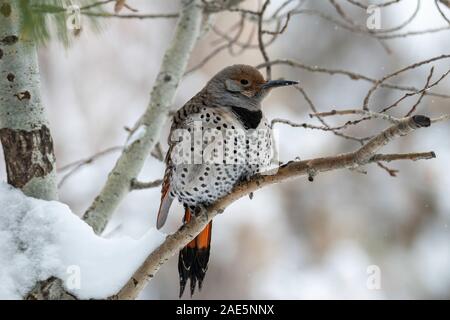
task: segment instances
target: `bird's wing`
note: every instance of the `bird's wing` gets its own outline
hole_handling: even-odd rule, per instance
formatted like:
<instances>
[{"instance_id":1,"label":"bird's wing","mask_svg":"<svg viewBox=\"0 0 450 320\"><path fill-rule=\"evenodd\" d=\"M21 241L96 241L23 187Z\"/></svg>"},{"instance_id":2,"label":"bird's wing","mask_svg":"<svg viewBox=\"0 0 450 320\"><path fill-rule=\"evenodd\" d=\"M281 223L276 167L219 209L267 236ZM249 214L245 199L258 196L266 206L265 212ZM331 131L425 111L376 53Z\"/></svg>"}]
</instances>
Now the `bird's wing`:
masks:
<instances>
[{"instance_id":1,"label":"bird's wing","mask_svg":"<svg viewBox=\"0 0 450 320\"><path fill-rule=\"evenodd\" d=\"M162 185L161 196L161 201L157 218L157 228L160 229L165 223L173 200L173 196L171 193L171 183L173 171L173 166L171 154L176 142L173 142L169 134L168 144L169 146L165 159L166 167ZM195 119L195 115L200 111L200 107L198 101L194 98L187 103L175 113L170 131L172 132L177 129L187 129Z\"/></svg>"},{"instance_id":2,"label":"bird's wing","mask_svg":"<svg viewBox=\"0 0 450 320\"><path fill-rule=\"evenodd\" d=\"M171 205L173 201L173 197L170 193L171 186L170 185L172 171L171 167L166 167L165 174L163 180L161 194L161 201L158 213L157 220L157 229L159 229L165 224L168 214Z\"/></svg>"}]
</instances>

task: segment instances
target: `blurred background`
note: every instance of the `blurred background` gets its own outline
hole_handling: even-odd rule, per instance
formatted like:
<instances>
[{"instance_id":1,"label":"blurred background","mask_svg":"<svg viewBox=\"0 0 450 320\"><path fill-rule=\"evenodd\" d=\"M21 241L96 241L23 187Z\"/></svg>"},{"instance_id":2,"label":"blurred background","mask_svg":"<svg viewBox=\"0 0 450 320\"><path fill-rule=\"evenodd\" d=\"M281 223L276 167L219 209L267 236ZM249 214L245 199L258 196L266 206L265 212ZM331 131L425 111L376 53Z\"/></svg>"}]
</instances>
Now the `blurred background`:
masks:
<instances>
[{"instance_id":1,"label":"blurred background","mask_svg":"<svg viewBox=\"0 0 450 320\"><path fill-rule=\"evenodd\" d=\"M436 151L437 159L414 162L410 161L392 163L388 166L400 171L395 178L374 164L367 166L367 174L344 170L318 175L312 183L303 178L257 191L253 199L241 199L215 219L209 268L202 290L193 297L200 299L388 299L450 298L450 162L449 123L442 122L388 144L381 152ZM59 167L124 143L128 134L124 127L131 127L147 106L150 91L177 19L125 19L103 18L101 33L84 29L68 50L55 40L39 50L43 98L48 111ZM378 78L410 64L450 52L449 31L386 40L390 53L377 40L364 34L347 31L315 15L294 15L286 31L267 49L270 59L293 59L309 65L348 70ZM319 110L359 108L372 84L338 75L331 76L283 66L273 66L273 78L297 79ZM352 151L359 146L357 142L340 138L332 133L278 125L280 160L304 159ZM131 192L115 214L105 233L107 237L126 235L138 238L155 224L160 195L160 188ZM79 170L61 184L60 199L81 216L102 187L119 153L111 152ZM207 80L224 67L236 63L257 64L264 61L257 47L235 56L224 50L200 68L183 78L173 108L177 109L203 87ZM281 117L296 122L319 123L309 117L309 106L297 90L285 88L275 92L264 102L264 111L269 119ZM177 257L173 257L160 271L141 294L140 299L174 299L178 297ZM393 79L392 83L422 88L433 64L436 79L450 68L449 60L443 60L411 71ZM422 1L416 19L401 32L446 26L433 1ZM396 27L410 17L416 8L416 1L406 0L381 10L381 28ZM127 0L128 4L143 13L170 13L179 10L179 0L159 1ZM426 95L417 112L431 116L448 114L450 100ZM194 67L209 55L221 37L211 32L200 40L191 58L190 67ZM371 109L378 111L403 95L402 91L379 89L371 100ZM370 121L344 131L357 137L374 134L389 125L382 121ZM139 178L144 181L162 178L164 164L150 156ZM219 13L214 20L215 28L224 32L239 21L239 13ZM175 204L163 231L170 234L181 225L182 206ZM337 1L354 20L364 25L367 15L365 11L344 1ZM319 10L339 18L329 1L305 1L302 8ZM408 99L391 113L398 116L405 114L416 101L416 96ZM380 271L381 287L376 290L369 285L372 266ZM450 94L450 80L445 79L432 91ZM284 1L273 0L268 9L269 17ZM246 0L243 7L256 10L259 1ZM252 33L252 23L248 23L241 39L247 39ZM329 118L331 125L343 124L348 118ZM169 122L160 140L165 152ZM1 180L6 178L2 167Z\"/></svg>"}]
</instances>

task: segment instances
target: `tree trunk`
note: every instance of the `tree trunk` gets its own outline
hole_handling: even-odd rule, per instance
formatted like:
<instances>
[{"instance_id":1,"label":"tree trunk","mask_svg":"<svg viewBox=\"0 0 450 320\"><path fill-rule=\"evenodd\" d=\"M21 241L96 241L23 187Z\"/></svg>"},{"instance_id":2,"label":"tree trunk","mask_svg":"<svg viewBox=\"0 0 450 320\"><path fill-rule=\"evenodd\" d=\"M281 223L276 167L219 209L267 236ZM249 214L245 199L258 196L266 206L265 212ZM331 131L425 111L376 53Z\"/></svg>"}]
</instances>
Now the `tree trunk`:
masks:
<instances>
[{"instance_id":1,"label":"tree trunk","mask_svg":"<svg viewBox=\"0 0 450 320\"><path fill-rule=\"evenodd\" d=\"M23 190L26 195L47 200L57 200L57 192L55 158L53 148L53 143L40 94L40 83L36 47L32 40L24 38L20 33L20 12L18 8L18 1L0 1L0 138L3 148L7 172L8 183Z\"/></svg>"},{"instance_id":2,"label":"tree trunk","mask_svg":"<svg viewBox=\"0 0 450 320\"><path fill-rule=\"evenodd\" d=\"M0 138L3 148L7 173L8 184L21 189L26 195L36 198L47 200L54 200L58 198L56 178L56 169L53 142L40 93L40 83L36 44L30 39L26 39L20 32L21 14L17 0L0 0ZM39 283L28 298L35 299L74 298L64 291L61 280L50 279Z\"/></svg>"},{"instance_id":3,"label":"tree trunk","mask_svg":"<svg viewBox=\"0 0 450 320\"><path fill-rule=\"evenodd\" d=\"M174 98L177 87L185 71L192 50L200 33L203 11L200 0L184 0L180 15L172 41L164 56L160 70L152 90L149 104L145 112L135 127L136 131L142 133L137 139L130 138L131 143L126 147L109 175L105 185L84 216L84 220L99 234L103 231L110 217L121 201L130 190L132 180L136 178L143 166L147 157L155 145L163 126L168 118L169 108Z\"/></svg>"}]
</instances>

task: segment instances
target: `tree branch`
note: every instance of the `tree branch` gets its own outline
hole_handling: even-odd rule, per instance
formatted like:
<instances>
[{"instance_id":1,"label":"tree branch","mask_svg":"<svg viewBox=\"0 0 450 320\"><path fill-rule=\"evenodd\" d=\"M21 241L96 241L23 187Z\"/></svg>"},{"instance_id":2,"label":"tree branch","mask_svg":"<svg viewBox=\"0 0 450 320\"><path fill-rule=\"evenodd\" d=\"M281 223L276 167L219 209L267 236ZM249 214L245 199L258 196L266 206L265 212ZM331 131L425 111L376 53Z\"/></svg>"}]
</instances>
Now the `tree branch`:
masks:
<instances>
[{"instance_id":1,"label":"tree branch","mask_svg":"<svg viewBox=\"0 0 450 320\"><path fill-rule=\"evenodd\" d=\"M346 115L363 115L371 118L378 119L382 119L388 121L392 123L398 123L399 119L394 117L387 114L369 111L364 110L360 109L346 109L344 110L333 110L325 112L313 113L310 114L310 117L325 117L339 115L339 116Z\"/></svg>"},{"instance_id":2,"label":"tree branch","mask_svg":"<svg viewBox=\"0 0 450 320\"><path fill-rule=\"evenodd\" d=\"M395 4L401 1L402 0L391 0L383 3L379 3L375 5L378 7L385 7L389 6L393 4ZM356 0L348 0L346 1L361 8L365 10L367 10L368 6Z\"/></svg>"},{"instance_id":3,"label":"tree branch","mask_svg":"<svg viewBox=\"0 0 450 320\"><path fill-rule=\"evenodd\" d=\"M131 19L171 19L179 17L178 13L167 13L145 14L136 14L138 13L128 14L108 13L98 12L82 11L82 14L88 16L104 18L110 18Z\"/></svg>"},{"instance_id":4,"label":"tree branch","mask_svg":"<svg viewBox=\"0 0 450 320\"><path fill-rule=\"evenodd\" d=\"M432 151L428 152L417 153L397 154L379 154L375 155L371 158L371 162L381 161L386 162L396 161L401 160L410 160L414 161L421 160L426 160L436 158L436 154Z\"/></svg>"},{"instance_id":5,"label":"tree branch","mask_svg":"<svg viewBox=\"0 0 450 320\"><path fill-rule=\"evenodd\" d=\"M153 188L160 186L162 184L162 180L160 179L148 182L142 182L134 179L134 180L131 181L131 185L130 189L133 190L139 190Z\"/></svg>"},{"instance_id":6,"label":"tree branch","mask_svg":"<svg viewBox=\"0 0 450 320\"><path fill-rule=\"evenodd\" d=\"M36 198L55 201L58 197L56 179L56 162L50 128L44 105L41 98L39 69L38 64L36 43L21 34L21 22L24 16L20 9L19 1L0 1L1 12L0 26L0 139L3 149L7 174L7 180L9 184L22 190L26 195Z\"/></svg>"},{"instance_id":7,"label":"tree branch","mask_svg":"<svg viewBox=\"0 0 450 320\"><path fill-rule=\"evenodd\" d=\"M409 65L394 72L385 76L381 79L376 81L372 87L368 92L364 99L363 106L362 110L368 110L369 108L369 101L374 92L379 88L381 84L387 80L397 76L402 73L436 61L450 58L450 54L443 54L439 56L438 56L422 61ZM446 75L445 73L443 77L447 76Z\"/></svg>"},{"instance_id":8,"label":"tree branch","mask_svg":"<svg viewBox=\"0 0 450 320\"><path fill-rule=\"evenodd\" d=\"M62 186L67 180L70 177L83 167L94 162L97 159L103 156L123 149L123 146L114 146L101 151L87 158L76 161L63 166L57 170L59 174L66 170L70 170L63 175L58 184L58 188L61 188Z\"/></svg>"},{"instance_id":9,"label":"tree branch","mask_svg":"<svg viewBox=\"0 0 450 320\"><path fill-rule=\"evenodd\" d=\"M266 63L270 60L267 53L263 39L263 17L265 12L267 8L270 3L270 0L265 0L265 1L259 13L258 18L258 41L259 49L263 58ZM269 80L271 79L271 65L267 65L266 68L266 79Z\"/></svg>"},{"instance_id":10,"label":"tree branch","mask_svg":"<svg viewBox=\"0 0 450 320\"><path fill-rule=\"evenodd\" d=\"M373 83L374 84L378 82L379 80L367 76L359 73L341 69L334 69L308 65L293 60L285 59L278 59L262 63L255 67L259 69L267 67L269 65L275 66L276 65L283 65L296 68L302 69L306 71L311 72L324 73L330 75L341 75L346 76L352 80L356 81L361 80ZM421 90L415 87L409 86L405 86L397 85L383 82L378 85L384 88L394 89L402 91L411 91L416 92ZM450 98L450 95L438 93L430 92L426 91L425 94L442 98Z\"/></svg>"},{"instance_id":11,"label":"tree branch","mask_svg":"<svg viewBox=\"0 0 450 320\"><path fill-rule=\"evenodd\" d=\"M102 233L110 217L121 201L130 190L131 181L137 177L148 155L157 142L160 132L168 117L169 107L172 103L180 80L184 73L192 50L199 35L203 12L200 0L185 0L183 6L174 36L169 47L166 52L158 75L151 94L150 102L146 111L134 128L141 128L142 135L133 140L124 150L111 173L109 174L107 182L100 193L86 212L83 219L91 225L96 233Z\"/></svg>"},{"instance_id":12,"label":"tree branch","mask_svg":"<svg viewBox=\"0 0 450 320\"><path fill-rule=\"evenodd\" d=\"M354 152L333 156L300 161L292 161L279 167L276 173L271 175L256 175L248 181L243 182L235 187L232 192L207 208L205 212L181 227L178 231L168 236L164 242L155 251L151 253L141 266L119 292L110 299L135 299L149 280L153 278L159 269L169 258L175 254L197 235L217 214L222 213L227 206L239 199L263 187L302 176L308 175L311 182L313 177L319 173L345 168L354 169L369 163L381 161L430 159L436 157L433 152L426 153L381 155L375 153L394 138L408 134L417 129L430 126L431 120L427 117L419 115L402 119L396 124L386 129L369 141L363 146Z\"/></svg>"}]
</instances>

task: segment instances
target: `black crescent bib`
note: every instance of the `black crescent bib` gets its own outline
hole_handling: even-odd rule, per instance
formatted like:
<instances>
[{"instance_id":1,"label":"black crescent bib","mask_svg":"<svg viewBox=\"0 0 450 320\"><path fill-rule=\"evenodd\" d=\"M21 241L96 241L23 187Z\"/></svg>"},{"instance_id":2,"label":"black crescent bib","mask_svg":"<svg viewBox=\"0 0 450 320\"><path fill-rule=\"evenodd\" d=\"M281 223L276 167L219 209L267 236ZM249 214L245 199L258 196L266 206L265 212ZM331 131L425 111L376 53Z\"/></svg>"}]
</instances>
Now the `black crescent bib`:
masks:
<instances>
[{"instance_id":1,"label":"black crescent bib","mask_svg":"<svg viewBox=\"0 0 450 320\"><path fill-rule=\"evenodd\" d=\"M251 111L247 109L239 107L231 106L231 108L233 112L238 118L246 130L247 129L256 129L258 126L263 116L262 111L258 110L259 111Z\"/></svg>"}]
</instances>

